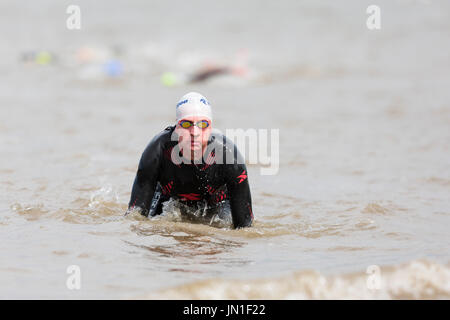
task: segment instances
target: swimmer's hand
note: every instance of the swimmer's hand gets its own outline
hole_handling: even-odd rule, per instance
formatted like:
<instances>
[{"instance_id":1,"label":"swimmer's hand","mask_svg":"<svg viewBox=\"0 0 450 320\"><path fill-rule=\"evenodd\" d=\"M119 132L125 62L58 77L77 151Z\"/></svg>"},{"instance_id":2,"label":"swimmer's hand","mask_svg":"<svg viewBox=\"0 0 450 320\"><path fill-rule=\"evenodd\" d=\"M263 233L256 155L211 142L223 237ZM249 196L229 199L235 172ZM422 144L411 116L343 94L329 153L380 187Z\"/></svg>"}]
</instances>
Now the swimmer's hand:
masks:
<instances>
[{"instance_id":1,"label":"swimmer's hand","mask_svg":"<svg viewBox=\"0 0 450 320\"><path fill-rule=\"evenodd\" d=\"M130 207L132 208L128 208L124 215L122 216L125 217L131 214L131 215L135 215L133 214L136 213L140 215L142 215L146 217L148 216L143 213L144 211L139 207Z\"/></svg>"},{"instance_id":2,"label":"swimmer's hand","mask_svg":"<svg viewBox=\"0 0 450 320\"><path fill-rule=\"evenodd\" d=\"M135 212L139 212L140 214L140 212L139 208L135 207L131 207L130 209L129 207L123 216L125 217L130 214Z\"/></svg>"}]
</instances>

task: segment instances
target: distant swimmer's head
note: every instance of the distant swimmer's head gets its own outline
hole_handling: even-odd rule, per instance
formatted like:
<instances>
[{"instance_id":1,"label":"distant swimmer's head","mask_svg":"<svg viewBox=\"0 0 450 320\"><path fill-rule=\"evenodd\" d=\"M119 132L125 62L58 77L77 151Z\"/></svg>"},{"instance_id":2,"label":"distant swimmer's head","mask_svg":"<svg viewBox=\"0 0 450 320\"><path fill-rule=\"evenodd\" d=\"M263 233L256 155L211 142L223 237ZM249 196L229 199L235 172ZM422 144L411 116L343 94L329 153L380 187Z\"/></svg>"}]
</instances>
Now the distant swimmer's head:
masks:
<instances>
[{"instance_id":1,"label":"distant swimmer's head","mask_svg":"<svg viewBox=\"0 0 450 320\"><path fill-rule=\"evenodd\" d=\"M183 150L190 151L192 159L202 157L202 154L206 147L211 134L212 124L212 113L210 104L206 98L200 94L195 92L190 92L182 97L176 105L176 115L177 121L176 130L179 137L180 146Z\"/></svg>"}]
</instances>

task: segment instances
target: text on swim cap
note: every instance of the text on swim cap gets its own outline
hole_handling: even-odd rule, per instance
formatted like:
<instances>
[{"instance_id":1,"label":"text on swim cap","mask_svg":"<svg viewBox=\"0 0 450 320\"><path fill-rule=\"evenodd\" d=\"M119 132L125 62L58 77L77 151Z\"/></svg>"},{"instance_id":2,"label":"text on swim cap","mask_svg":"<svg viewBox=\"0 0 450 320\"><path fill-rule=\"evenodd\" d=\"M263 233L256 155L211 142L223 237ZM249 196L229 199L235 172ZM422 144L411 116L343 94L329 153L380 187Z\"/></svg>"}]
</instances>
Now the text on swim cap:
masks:
<instances>
[{"instance_id":1,"label":"text on swim cap","mask_svg":"<svg viewBox=\"0 0 450 320\"><path fill-rule=\"evenodd\" d=\"M177 109L179 106L188 102L187 98L186 100L181 101L176 105Z\"/></svg>"}]
</instances>

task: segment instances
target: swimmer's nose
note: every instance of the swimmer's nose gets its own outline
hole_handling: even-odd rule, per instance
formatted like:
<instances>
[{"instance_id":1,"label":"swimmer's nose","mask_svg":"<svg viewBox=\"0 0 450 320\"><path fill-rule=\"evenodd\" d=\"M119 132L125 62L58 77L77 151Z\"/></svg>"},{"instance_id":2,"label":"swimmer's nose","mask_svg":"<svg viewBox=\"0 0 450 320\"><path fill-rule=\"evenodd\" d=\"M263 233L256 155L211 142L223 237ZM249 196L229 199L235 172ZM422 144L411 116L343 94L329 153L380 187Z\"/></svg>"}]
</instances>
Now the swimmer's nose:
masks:
<instances>
[{"instance_id":1,"label":"swimmer's nose","mask_svg":"<svg viewBox=\"0 0 450 320\"><path fill-rule=\"evenodd\" d=\"M196 137L200 136L201 130L201 129L194 125L194 126L191 127L191 131L190 132L191 136Z\"/></svg>"}]
</instances>

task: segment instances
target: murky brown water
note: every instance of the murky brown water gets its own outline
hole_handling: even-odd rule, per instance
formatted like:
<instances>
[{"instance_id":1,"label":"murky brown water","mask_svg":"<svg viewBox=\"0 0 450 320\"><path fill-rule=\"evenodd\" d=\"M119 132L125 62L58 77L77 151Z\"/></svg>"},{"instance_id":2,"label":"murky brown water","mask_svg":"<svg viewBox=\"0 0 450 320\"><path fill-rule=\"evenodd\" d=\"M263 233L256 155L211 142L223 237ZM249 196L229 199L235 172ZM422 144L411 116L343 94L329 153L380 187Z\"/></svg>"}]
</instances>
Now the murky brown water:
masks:
<instances>
[{"instance_id":1,"label":"murky brown water","mask_svg":"<svg viewBox=\"0 0 450 320\"><path fill-rule=\"evenodd\" d=\"M65 30L65 5L46 1L39 2L3 1L0 5L0 73L0 257L0 298L268 298L272 299L331 298L450 298L449 238L450 212L450 107L449 2L431 1L378 1L382 11L382 30L367 31L365 4L349 0L343 8L331 0L320 4L314 1L259 4L254 11L255 1L216 3L209 2L168 4L133 1L121 5L103 1L77 1L82 10L82 31ZM182 94L194 90L203 93L213 104L216 128L276 128L280 130L280 169L276 176L262 176L258 165L248 166L256 220L252 229L234 230L184 222L172 213L151 221L139 216L123 217L140 155L152 136L174 121L174 104ZM160 75L171 70L180 80L206 61L235 61L243 49L247 49L249 73L244 77L222 76L197 85L162 86ZM29 50L50 50L58 59L53 63L26 63L20 58ZM81 290L68 290L66 268L71 265L81 266ZM366 269L373 264L381 267L381 289L368 290ZM102 71L108 55L120 60L124 74L111 78ZM89 45L96 58L87 64L75 58L80 47ZM198 5L202 5L202 15L198 16Z\"/></svg>"}]
</instances>

